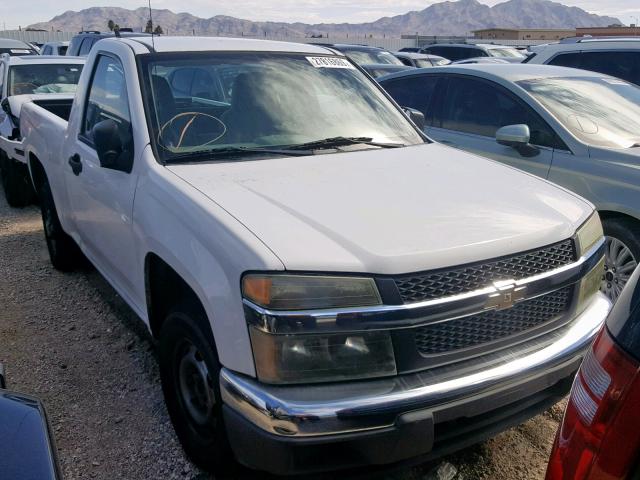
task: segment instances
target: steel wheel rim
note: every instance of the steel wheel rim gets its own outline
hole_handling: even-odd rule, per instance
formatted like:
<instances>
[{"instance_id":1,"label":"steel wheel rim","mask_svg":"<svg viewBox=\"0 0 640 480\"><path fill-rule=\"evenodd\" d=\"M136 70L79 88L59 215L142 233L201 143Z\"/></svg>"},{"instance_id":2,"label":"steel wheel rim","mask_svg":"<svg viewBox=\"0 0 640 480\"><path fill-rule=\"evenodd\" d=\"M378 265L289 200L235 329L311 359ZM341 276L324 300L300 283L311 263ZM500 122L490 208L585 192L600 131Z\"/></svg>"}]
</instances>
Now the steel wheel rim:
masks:
<instances>
[{"instance_id":1,"label":"steel wheel rim","mask_svg":"<svg viewBox=\"0 0 640 480\"><path fill-rule=\"evenodd\" d=\"M194 345L188 342L181 351L181 353L178 358L177 370L179 394L186 412L196 425L201 426L209 425L213 422L214 414L214 409L216 402L212 379L203 356Z\"/></svg>"},{"instance_id":2,"label":"steel wheel rim","mask_svg":"<svg viewBox=\"0 0 640 480\"><path fill-rule=\"evenodd\" d=\"M602 278L601 287L601 291L607 295L612 301L616 301L625 286L629 280L633 272L638 265L638 259L635 258L630 248L618 238L606 236L605 263L605 267Z\"/></svg>"}]
</instances>

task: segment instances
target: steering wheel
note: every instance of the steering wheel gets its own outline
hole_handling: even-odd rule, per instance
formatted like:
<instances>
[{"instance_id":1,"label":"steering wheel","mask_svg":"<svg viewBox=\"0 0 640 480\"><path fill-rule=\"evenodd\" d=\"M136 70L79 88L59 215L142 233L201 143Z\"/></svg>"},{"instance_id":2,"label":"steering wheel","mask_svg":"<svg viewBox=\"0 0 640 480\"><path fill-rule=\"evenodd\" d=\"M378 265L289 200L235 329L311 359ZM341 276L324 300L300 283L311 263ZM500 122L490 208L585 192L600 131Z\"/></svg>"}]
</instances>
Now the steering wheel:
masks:
<instances>
[{"instance_id":1,"label":"steering wheel","mask_svg":"<svg viewBox=\"0 0 640 480\"><path fill-rule=\"evenodd\" d=\"M38 88L39 87L35 84L30 82L19 82L12 85L12 91L21 90L23 89L21 88L26 88L32 91Z\"/></svg>"},{"instance_id":2,"label":"steering wheel","mask_svg":"<svg viewBox=\"0 0 640 480\"><path fill-rule=\"evenodd\" d=\"M227 132L227 128L225 123L215 116L199 112L183 112L174 116L165 123L160 129L158 136L158 143L164 147L167 148L164 141L164 134L168 127L172 126L174 122L182 118L189 117L185 124L182 128L177 139L177 143L174 148L180 148L187 133L197 118L201 117L208 118L217 122L222 126L222 133L202 144L198 145L195 145L188 147L196 149L208 146L222 138Z\"/></svg>"}]
</instances>

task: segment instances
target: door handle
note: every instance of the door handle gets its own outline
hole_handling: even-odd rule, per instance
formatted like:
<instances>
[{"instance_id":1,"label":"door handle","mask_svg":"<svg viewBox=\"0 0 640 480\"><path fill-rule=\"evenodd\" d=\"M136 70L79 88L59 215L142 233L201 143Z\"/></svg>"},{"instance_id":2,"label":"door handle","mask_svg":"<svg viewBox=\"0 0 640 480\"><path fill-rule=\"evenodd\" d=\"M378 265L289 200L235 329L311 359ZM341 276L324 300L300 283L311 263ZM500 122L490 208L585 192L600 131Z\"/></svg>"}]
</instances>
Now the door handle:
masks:
<instances>
[{"instance_id":1,"label":"door handle","mask_svg":"<svg viewBox=\"0 0 640 480\"><path fill-rule=\"evenodd\" d=\"M77 176L82 172L82 164L80 155L76 153L69 158L68 162L71 167L73 173Z\"/></svg>"}]
</instances>

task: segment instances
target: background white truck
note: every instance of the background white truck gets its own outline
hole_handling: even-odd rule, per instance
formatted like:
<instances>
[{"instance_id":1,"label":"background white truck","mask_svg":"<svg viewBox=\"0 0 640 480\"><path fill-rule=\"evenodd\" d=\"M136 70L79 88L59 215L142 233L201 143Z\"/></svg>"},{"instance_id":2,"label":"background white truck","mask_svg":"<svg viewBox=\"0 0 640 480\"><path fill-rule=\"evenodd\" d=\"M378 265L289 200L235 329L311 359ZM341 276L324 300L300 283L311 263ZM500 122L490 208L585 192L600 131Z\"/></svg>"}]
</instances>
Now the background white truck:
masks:
<instances>
[{"instance_id":1,"label":"background white truck","mask_svg":"<svg viewBox=\"0 0 640 480\"><path fill-rule=\"evenodd\" d=\"M147 325L158 342L163 387L173 424L188 455L202 467L221 470L235 458L249 467L280 473L299 473L392 463L413 457L430 458L463 447L538 413L566 394L582 356L610 309L610 301L599 292L604 242L600 221L591 204L541 179L429 141L377 85L349 60L323 47L254 40L162 37L100 40L90 52L68 121L33 103L23 105L21 123L31 178L40 198L45 234L52 262L58 269L71 269L81 250Z\"/></svg>"},{"instance_id":2,"label":"background white truck","mask_svg":"<svg viewBox=\"0 0 640 480\"><path fill-rule=\"evenodd\" d=\"M29 178L20 129L20 116L22 104L32 102L50 111L56 116L67 120L69 115L75 89L84 65L84 59L73 57L59 57L32 55L22 57L5 54L0 57L0 168L5 196L10 206L19 207L30 203L34 195Z\"/></svg>"}]
</instances>

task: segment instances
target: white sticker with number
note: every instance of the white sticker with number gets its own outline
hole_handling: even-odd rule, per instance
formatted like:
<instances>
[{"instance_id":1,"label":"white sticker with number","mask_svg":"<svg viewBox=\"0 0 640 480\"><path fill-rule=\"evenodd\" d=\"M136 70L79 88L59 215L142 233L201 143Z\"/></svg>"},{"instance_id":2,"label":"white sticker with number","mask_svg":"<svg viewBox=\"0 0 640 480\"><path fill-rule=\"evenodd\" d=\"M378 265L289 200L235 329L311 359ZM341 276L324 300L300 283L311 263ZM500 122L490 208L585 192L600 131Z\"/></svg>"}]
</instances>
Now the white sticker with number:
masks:
<instances>
[{"instance_id":1,"label":"white sticker with number","mask_svg":"<svg viewBox=\"0 0 640 480\"><path fill-rule=\"evenodd\" d=\"M352 69L356 68L347 60L343 58L333 57L306 57L309 62L316 68L333 68Z\"/></svg>"}]
</instances>

